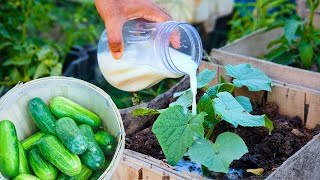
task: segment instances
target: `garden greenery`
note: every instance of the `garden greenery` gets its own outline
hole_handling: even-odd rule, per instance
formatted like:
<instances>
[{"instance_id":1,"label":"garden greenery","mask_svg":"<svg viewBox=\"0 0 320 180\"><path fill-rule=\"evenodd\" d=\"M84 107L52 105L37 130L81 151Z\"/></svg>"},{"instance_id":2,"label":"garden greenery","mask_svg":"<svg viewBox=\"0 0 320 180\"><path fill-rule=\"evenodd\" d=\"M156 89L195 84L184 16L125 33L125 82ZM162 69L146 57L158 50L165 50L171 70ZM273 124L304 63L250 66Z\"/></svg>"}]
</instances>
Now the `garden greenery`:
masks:
<instances>
[{"instance_id":1,"label":"garden greenery","mask_svg":"<svg viewBox=\"0 0 320 180\"><path fill-rule=\"evenodd\" d=\"M0 4L0 91L5 86L11 87L20 81L25 82L37 78L50 75L60 75L62 72L62 67L64 58L71 46L76 44L80 45L91 42L95 42L103 28L103 24L94 6L93 1L82 2L62 0L61 1L49 0L11 0Z\"/></svg>"},{"instance_id":2,"label":"garden greenery","mask_svg":"<svg viewBox=\"0 0 320 180\"><path fill-rule=\"evenodd\" d=\"M238 3L235 8L236 10L233 16L231 21L229 23L231 28L228 34L228 42L231 42L242 37L262 28L273 26L276 26L279 21L280 20L288 16L292 15L296 8L296 7L287 0L258 0L255 2Z\"/></svg>"},{"instance_id":3,"label":"garden greenery","mask_svg":"<svg viewBox=\"0 0 320 180\"><path fill-rule=\"evenodd\" d=\"M284 35L277 39L271 42L268 46L270 48L274 48L264 57L267 59L275 62L281 64L294 66L306 69L311 69L313 65L317 66L317 69L320 73L320 29L315 28L313 22L315 11L320 4L320 0L307 0L310 11L310 15L308 19L304 20L298 17L293 18L284 22L283 24L284 31Z\"/></svg>"},{"instance_id":4,"label":"garden greenery","mask_svg":"<svg viewBox=\"0 0 320 180\"><path fill-rule=\"evenodd\" d=\"M176 165L186 153L190 157L191 161L199 163L212 171L228 173L230 164L234 161L241 158L244 154L248 152L248 149L242 138L235 134L230 132L225 132L221 134L216 138L215 142L211 142L210 138L217 124L222 121L226 121L234 126L257 127L262 126L268 128L270 133L273 128L273 122L265 115L251 115L252 107L249 97L239 96L234 97L233 93L235 89L245 86L251 91L271 91L271 79L258 69L252 67L248 64L240 64L235 66L229 65L226 66L226 74L234 79L231 83L226 82L224 78L220 76L220 84L208 88L209 83L216 76L216 71L204 70L197 75L198 84L198 88L206 91L197 103L197 115L192 115L189 109L192 103L192 94L190 89L176 93L174 96L179 98L175 102L171 103L169 107L165 109L157 110L145 108L138 108L133 112L133 116L142 116L156 114L160 114L153 125L152 131L156 136L170 165Z\"/></svg>"}]
</instances>

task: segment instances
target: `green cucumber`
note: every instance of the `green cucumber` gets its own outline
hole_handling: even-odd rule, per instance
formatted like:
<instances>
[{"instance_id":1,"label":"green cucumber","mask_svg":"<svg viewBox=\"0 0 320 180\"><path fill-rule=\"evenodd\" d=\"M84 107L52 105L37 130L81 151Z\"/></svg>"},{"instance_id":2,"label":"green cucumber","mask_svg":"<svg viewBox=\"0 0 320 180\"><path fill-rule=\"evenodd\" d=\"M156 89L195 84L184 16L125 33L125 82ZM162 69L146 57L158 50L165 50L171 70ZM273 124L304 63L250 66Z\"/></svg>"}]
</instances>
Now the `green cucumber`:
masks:
<instances>
[{"instance_id":1,"label":"green cucumber","mask_svg":"<svg viewBox=\"0 0 320 180\"><path fill-rule=\"evenodd\" d=\"M87 141L83 134L80 131L77 125L71 118L66 117L58 120L56 124L56 131L57 135L61 141L72 153L77 154L81 154L85 152L88 146Z\"/></svg>"},{"instance_id":2,"label":"green cucumber","mask_svg":"<svg viewBox=\"0 0 320 180\"><path fill-rule=\"evenodd\" d=\"M113 159L107 158L106 158L105 162L101 169L96 171L93 171L92 175L90 176L89 180L98 180L99 178L103 173L109 166L112 160Z\"/></svg>"},{"instance_id":3,"label":"green cucumber","mask_svg":"<svg viewBox=\"0 0 320 180\"><path fill-rule=\"evenodd\" d=\"M97 171L93 171L92 175L89 177L89 180L98 180L103 173L103 171L99 170Z\"/></svg>"},{"instance_id":4,"label":"green cucumber","mask_svg":"<svg viewBox=\"0 0 320 180\"><path fill-rule=\"evenodd\" d=\"M25 150L27 151L31 149L36 147L37 143L41 138L41 137L45 134L41 132L37 132L26 139L22 141L22 145Z\"/></svg>"},{"instance_id":5,"label":"green cucumber","mask_svg":"<svg viewBox=\"0 0 320 180\"><path fill-rule=\"evenodd\" d=\"M4 120L0 122L0 171L2 175L6 178L12 178L18 175L19 171L19 151L18 140L16 132L16 129L14 125L11 121L7 120Z\"/></svg>"},{"instance_id":6,"label":"green cucumber","mask_svg":"<svg viewBox=\"0 0 320 180\"><path fill-rule=\"evenodd\" d=\"M56 168L46 160L43 158L40 152L37 148L33 148L35 149L30 150L29 154L28 154L30 165L35 175L41 179L50 180L54 180L57 176L58 172Z\"/></svg>"},{"instance_id":7,"label":"green cucumber","mask_svg":"<svg viewBox=\"0 0 320 180\"><path fill-rule=\"evenodd\" d=\"M78 123L88 124L89 125L94 128L96 128L100 126L101 125L101 121L100 117L91 111L85 108L69 99L62 97L54 97L50 104L50 108L53 114L58 117L60 118L67 117L71 118Z\"/></svg>"},{"instance_id":8,"label":"green cucumber","mask_svg":"<svg viewBox=\"0 0 320 180\"><path fill-rule=\"evenodd\" d=\"M42 132L55 135L56 134L55 130L55 126L56 120L43 100L37 97L32 99L28 102L28 112L35 124L39 127Z\"/></svg>"},{"instance_id":9,"label":"green cucumber","mask_svg":"<svg viewBox=\"0 0 320 180\"><path fill-rule=\"evenodd\" d=\"M104 154L102 150L96 141L94 137L94 134L92 129L89 125L83 124L78 126L83 135L87 138L88 146L87 150L82 154L80 156L81 161L89 168L93 170L97 170L101 169L105 162L105 158Z\"/></svg>"},{"instance_id":10,"label":"green cucumber","mask_svg":"<svg viewBox=\"0 0 320 180\"><path fill-rule=\"evenodd\" d=\"M13 179L14 180L41 180L37 177L29 174L20 174Z\"/></svg>"},{"instance_id":11,"label":"green cucumber","mask_svg":"<svg viewBox=\"0 0 320 180\"><path fill-rule=\"evenodd\" d=\"M59 140L58 138L52 135L46 134L41 139L38 143L37 145L41 153L45 159L55 166L63 173L70 176L74 176L80 173L81 169L81 162L78 156L74 154L73 154L66 148L64 146Z\"/></svg>"},{"instance_id":12,"label":"green cucumber","mask_svg":"<svg viewBox=\"0 0 320 180\"><path fill-rule=\"evenodd\" d=\"M74 176L71 177L64 174L62 174L56 179L59 180L87 180L91 175L93 171L84 165L82 165L82 169L81 171L78 175Z\"/></svg>"},{"instance_id":13,"label":"green cucumber","mask_svg":"<svg viewBox=\"0 0 320 180\"><path fill-rule=\"evenodd\" d=\"M31 173L27 158L25 151L23 147L20 142L18 142L19 152L19 174L29 174Z\"/></svg>"},{"instance_id":14,"label":"green cucumber","mask_svg":"<svg viewBox=\"0 0 320 180\"><path fill-rule=\"evenodd\" d=\"M98 143L105 154L110 156L114 155L114 153L116 149L117 145L116 144L116 140L114 136L104 131L98 131L95 135L95 139Z\"/></svg>"}]
</instances>

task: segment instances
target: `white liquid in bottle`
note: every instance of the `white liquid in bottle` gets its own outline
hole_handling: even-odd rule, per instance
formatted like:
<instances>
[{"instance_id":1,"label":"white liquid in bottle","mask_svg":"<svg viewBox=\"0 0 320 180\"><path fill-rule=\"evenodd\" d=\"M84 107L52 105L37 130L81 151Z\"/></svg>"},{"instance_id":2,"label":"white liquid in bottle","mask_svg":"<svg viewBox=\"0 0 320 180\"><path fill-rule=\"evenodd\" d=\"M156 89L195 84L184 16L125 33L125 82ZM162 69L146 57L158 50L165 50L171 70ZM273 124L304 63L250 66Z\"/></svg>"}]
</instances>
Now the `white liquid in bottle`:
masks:
<instances>
[{"instance_id":1,"label":"white liquid in bottle","mask_svg":"<svg viewBox=\"0 0 320 180\"><path fill-rule=\"evenodd\" d=\"M152 86L156 84L162 80L166 78L177 78L182 76L184 74L176 74L171 71L166 69L162 64L155 62L152 66L148 64L153 61L154 57L152 55L152 48L144 48L138 56L135 52L134 46L132 49L129 48L125 50L124 56L119 60L114 60L110 53L98 53L99 65L102 73L108 82L112 85L122 90L132 92L141 90ZM197 83L196 73L198 65L189 55L182 53L172 48L169 49L169 50L172 61L175 66L181 71L189 75L190 77L190 84L192 92L193 97L192 110L192 114L196 115L196 105ZM140 48L146 46L151 46L146 42L140 44ZM149 61L145 63L145 61Z\"/></svg>"}]
</instances>

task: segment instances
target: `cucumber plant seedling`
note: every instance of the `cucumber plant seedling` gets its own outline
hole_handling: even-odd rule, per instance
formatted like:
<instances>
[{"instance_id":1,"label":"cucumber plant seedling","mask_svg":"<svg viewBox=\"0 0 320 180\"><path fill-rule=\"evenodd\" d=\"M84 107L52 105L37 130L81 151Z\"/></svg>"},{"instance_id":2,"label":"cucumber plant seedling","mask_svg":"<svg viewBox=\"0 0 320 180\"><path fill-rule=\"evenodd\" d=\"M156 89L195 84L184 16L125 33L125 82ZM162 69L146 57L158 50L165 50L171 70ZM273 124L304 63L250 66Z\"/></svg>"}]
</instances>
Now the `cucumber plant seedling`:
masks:
<instances>
[{"instance_id":1,"label":"cucumber plant seedling","mask_svg":"<svg viewBox=\"0 0 320 180\"><path fill-rule=\"evenodd\" d=\"M272 121L268 119L266 115L251 115L252 107L249 98L242 96L233 97L233 91L237 88L245 86L251 91L271 91L271 79L258 69L252 67L248 64L240 64L235 66L229 65L226 66L226 74L234 79L231 83L226 82L222 75L220 78L220 84L211 87L207 87L209 83L215 76L217 72L206 69L198 74L197 78L198 82L197 87L206 91L197 103L197 115L192 115L189 109L192 103L192 94L190 89L174 94L178 99L165 109L157 110L145 108L138 108L133 112L133 116L141 116L155 114L160 114L153 125L152 131L157 138L169 164L176 165L186 153L190 157L191 161L202 164L204 172L208 169L212 171L227 173L230 165L233 161L241 158L244 154L248 152L248 148L240 136L230 132L225 132L221 134L216 138L215 142L211 142L210 138L217 124L222 121L226 121L235 127L239 126L256 127L262 126L268 128L270 133L273 129L273 125Z\"/></svg>"}]
</instances>

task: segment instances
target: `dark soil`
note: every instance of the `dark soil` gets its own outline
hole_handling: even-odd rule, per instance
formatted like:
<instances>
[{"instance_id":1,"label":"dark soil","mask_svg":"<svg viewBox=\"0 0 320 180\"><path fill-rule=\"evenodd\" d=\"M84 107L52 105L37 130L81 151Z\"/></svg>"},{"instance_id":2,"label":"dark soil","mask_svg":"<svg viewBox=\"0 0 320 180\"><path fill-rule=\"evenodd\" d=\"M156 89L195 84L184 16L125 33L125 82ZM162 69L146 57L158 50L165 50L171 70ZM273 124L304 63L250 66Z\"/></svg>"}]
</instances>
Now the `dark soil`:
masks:
<instances>
[{"instance_id":1,"label":"dark soil","mask_svg":"<svg viewBox=\"0 0 320 180\"><path fill-rule=\"evenodd\" d=\"M265 114L274 122L274 129L270 136L267 129L261 127L249 128L241 127L235 128L224 121L220 122L215 129L216 129L211 138L214 143L216 136L225 131L233 132L242 137L249 149L249 153L245 154L241 159L232 163L231 168L238 169L249 169L262 168L265 170L263 177L259 177L248 173L243 174L245 179L257 179L265 177L278 167L287 159L305 145L312 137L320 132L320 124L314 130L308 130L304 128L301 119L297 117L291 118L278 114L278 106L272 103L268 103L263 107L256 107L252 114ZM148 128L132 136L127 137L126 142L126 148L145 154L149 155L157 159L165 159L164 155L154 134ZM225 177L220 174L214 173L215 178L222 177Z\"/></svg>"}]
</instances>

